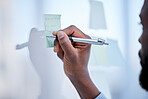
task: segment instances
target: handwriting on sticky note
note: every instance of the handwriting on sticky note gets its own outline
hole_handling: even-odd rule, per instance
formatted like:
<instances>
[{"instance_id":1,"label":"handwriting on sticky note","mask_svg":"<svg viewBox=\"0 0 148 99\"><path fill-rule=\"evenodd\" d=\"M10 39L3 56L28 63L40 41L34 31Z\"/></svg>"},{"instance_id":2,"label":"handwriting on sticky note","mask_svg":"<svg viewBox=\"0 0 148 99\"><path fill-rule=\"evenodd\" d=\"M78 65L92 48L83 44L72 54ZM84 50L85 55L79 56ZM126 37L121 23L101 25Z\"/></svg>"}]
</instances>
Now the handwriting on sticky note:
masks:
<instances>
[{"instance_id":1,"label":"handwriting on sticky note","mask_svg":"<svg viewBox=\"0 0 148 99\"><path fill-rule=\"evenodd\" d=\"M46 43L48 48L51 47L55 46L54 45L54 39L46 37L52 35L53 30L54 31L56 31L60 30L61 26L61 15L57 14L46 14L44 15L45 17L45 27L46 39Z\"/></svg>"}]
</instances>

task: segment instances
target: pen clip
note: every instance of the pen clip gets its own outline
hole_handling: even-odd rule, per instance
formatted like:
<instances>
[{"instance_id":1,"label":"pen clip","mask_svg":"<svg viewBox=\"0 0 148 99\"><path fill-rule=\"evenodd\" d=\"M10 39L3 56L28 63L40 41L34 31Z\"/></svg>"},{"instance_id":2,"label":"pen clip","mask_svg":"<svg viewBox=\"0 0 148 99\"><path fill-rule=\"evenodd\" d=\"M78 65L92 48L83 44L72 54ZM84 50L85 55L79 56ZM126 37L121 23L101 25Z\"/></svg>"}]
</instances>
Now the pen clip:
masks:
<instances>
[{"instance_id":1,"label":"pen clip","mask_svg":"<svg viewBox=\"0 0 148 99\"><path fill-rule=\"evenodd\" d=\"M105 40L100 38L99 37L97 41L100 42L105 43Z\"/></svg>"},{"instance_id":2,"label":"pen clip","mask_svg":"<svg viewBox=\"0 0 148 99\"><path fill-rule=\"evenodd\" d=\"M110 44L106 43L104 39L98 38L98 42L99 42L105 45L109 45Z\"/></svg>"}]
</instances>

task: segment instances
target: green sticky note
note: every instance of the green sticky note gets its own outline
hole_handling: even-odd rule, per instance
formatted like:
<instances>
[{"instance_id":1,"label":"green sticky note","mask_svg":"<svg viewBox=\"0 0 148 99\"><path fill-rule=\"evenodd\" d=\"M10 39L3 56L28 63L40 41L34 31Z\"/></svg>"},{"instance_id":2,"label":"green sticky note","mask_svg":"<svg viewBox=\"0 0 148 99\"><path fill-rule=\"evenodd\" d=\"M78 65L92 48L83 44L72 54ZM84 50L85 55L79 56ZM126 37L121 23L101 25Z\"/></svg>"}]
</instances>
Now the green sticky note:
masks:
<instances>
[{"instance_id":1,"label":"green sticky note","mask_svg":"<svg viewBox=\"0 0 148 99\"><path fill-rule=\"evenodd\" d=\"M92 45L91 55L90 56L89 65L100 65L107 66L109 63L108 56L107 55L106 46L98 46L94 45L93 47Z\"/></svg>"},{"instance_id":2,"label":"green sticky note","mask_svg":"<svg viewBox=\"0 0 148 99\"><path fill-rule=\"evenodd\" d=\"M107 49L107 52L109 63L111 66L126 66L126 63L122 54L118 45L118 41L110 39L107 39L107 42L110 44Z\"/></svg>"},{"instance_id":3,"label":"green sticky note","mask_svg":"<svg viewBox=\"0 0 148 99\"><path fill-rule=\"evenodd\" d=\"M93 45L92 46L90 57L89 64L90 65L99 66L97 65L107 66L109 62L107 52L107 46L103 46ZM91 37L93 39L98 39L98 37L93 37L95 36Z\"/></svg>"},{"instance_id":4,"label":"green sticky note","mask_svg":"<svg viewBox=\"0 0 148 99\"><path fill-rule=\"evenodd\" d=\"M46 40L47 48L52 47L54 47L54 39L52 38L48 38L48 36L51 36L53 31L57 31L61 29L61 15L57 14L46 14L44 15L45 19L45 26Z\"/></svg>"}]
</instances>

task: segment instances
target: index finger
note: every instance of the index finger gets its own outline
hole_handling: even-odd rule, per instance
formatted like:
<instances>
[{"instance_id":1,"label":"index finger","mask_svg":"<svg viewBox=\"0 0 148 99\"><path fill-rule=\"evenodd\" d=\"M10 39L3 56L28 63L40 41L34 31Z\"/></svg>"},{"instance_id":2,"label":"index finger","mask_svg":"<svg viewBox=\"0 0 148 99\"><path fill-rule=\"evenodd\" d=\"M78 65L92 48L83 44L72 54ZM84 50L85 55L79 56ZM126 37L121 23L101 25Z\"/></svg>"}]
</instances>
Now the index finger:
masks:
<instances>
[{"instance_id":1,"label":"index finger","mask_svg":"<svg viewBox=\"0 0 148 99\"><path fill-rule=\"evenodd\" d=\"M79 29L75 26L73 25L70 26L62 30L59 31L63 31L69 36L77 37L82 38L90 38L90 37L86 35ZM58 31L57 32L53 32L53 35L57 35Z\"/></svg>"}]
</instances>

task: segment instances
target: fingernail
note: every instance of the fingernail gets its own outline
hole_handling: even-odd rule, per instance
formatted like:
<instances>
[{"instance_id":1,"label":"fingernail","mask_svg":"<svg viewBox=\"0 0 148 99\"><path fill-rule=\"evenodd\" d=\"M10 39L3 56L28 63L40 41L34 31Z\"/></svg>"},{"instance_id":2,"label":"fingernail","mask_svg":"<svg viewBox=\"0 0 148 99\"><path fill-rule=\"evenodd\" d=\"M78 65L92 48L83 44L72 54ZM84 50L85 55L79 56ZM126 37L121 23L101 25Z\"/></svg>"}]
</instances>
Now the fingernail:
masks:
<instances>
[{"instance_id":1,"label":"fingernail","mask_svg":"<svg viewBox=\"0 0 148 99\"><path fill-rule=\"evenodd\" d=\"M61 30L60 32L59 30L58 37L60 39L64 38L64 34Z\"/></svg>"}]
</instances>

